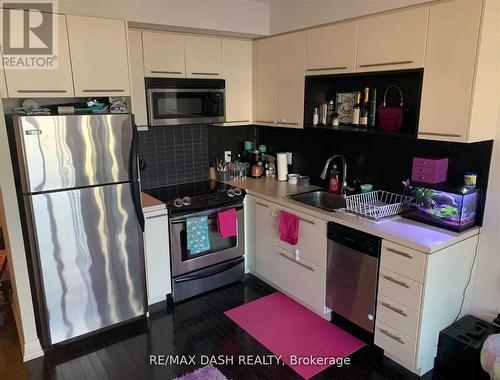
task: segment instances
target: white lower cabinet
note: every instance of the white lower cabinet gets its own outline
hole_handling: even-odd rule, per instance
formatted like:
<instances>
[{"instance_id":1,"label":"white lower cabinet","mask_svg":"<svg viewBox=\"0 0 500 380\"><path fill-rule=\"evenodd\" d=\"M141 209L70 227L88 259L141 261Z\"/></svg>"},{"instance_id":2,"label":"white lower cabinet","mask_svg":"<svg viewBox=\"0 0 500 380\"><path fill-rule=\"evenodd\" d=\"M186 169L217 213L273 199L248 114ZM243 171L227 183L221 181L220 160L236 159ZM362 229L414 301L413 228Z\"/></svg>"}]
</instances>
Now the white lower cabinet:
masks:
<instances>
[{"instance_id":1,"label":"white lower cabinet","mask_svg":"<svg viewBox=\"0 0 500 380\"><path fill-rule=\"evenodd\" d=\"M160 302L165 301L167 295L171 293L171 282L170 259L169 240L168 217L166 208L149 212L145 210L144 249L148 306Z\"/></svg>"},{"instance_id":2,"label":"white lower cabinet","mask_svg":"<svg viewBox=\"0 0 500 380\"><path fill-rule=\"evenodd\" d=\"M255 232L255 268L253 272L263 279L315 312L325 318L329 317L325 311L326 275L326 255L327 245L326 222L311 216L257 197L253 201L254 219L252 224ZM286 211L299 216L299 241L297 245L293 246L280 240L278 229L280 211Z\"/></svg>"},{"instance_id":3,"label":"white lower cabinet","mask_svg":"<svg viewBox=\"0 0 500 380\"><path fill-rule=\"evenodd\" d=\"M306 260L296 260L293 253L278 248L276 251L276 284L280 288L299 301L310 307L320 315L324 314L326 291L326 270Z\"/></svg>"},{"instance_id":4,"label":"white lower cabinet","mask_svg":"<svg viewBox=\"0 0 500 380\"><path fill-rule=\"evenodd\" d=\"M380 265L375 334L374 341L376 345L383 349L385 354L414 373L422 375L433 368L437 347L439 332L453 323L459 312L462 299L462 294L467 282L478 237L474 236L449 247L431 254L424 253L384 240L382 246ZM466 313L466 306L462 313Z\"/></svg>"},{"instance_id":5,"label":"white lower cabinet","mask_svg":"<svg viewBox=\"0 0 500 380\"><path fill-rule=\"evenodd\" d=\"M273 203L256 198L254 206L255 211L255 271L261 278L275 284L275 254L274 250L275 246L275 240L277 233L276 219L274 217L274 207Z\"/></svg>"}]
</instances>

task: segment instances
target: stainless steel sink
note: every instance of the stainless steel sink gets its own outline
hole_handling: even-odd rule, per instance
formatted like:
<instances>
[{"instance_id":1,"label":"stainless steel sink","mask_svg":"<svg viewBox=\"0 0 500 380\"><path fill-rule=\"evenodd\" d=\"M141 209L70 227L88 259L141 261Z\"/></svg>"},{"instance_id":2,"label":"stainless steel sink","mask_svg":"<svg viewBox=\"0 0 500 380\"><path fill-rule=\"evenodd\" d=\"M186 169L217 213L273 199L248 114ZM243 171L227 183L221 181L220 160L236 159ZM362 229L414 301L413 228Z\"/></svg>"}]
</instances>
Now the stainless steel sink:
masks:
<instances>
[{"instance_id":1,"label":"stainless steel sink","mask_svg":"<svg viewBox=\"0 0 500 380\"><path fill-rule=\"evenodd\" d=\"M333 194L329 192L321 190L311 191L312 192L301 193L289 196L289 198L295 201L303 203L312 206L325 210L329 211L333 211L342 208L346 206L345 199L342 195Z\"/></svg>"}]
</instances>

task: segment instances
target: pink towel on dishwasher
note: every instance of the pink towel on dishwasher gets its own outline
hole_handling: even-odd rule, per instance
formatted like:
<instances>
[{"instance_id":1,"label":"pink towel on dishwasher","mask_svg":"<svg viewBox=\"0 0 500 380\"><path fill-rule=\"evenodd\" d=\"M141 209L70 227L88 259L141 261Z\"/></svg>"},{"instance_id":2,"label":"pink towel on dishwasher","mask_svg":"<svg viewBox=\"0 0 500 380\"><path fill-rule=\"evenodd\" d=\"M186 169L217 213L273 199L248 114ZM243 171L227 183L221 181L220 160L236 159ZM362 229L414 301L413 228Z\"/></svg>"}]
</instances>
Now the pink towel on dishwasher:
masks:
<instances>
[{"instance_id":1,"label":"pink towel on dishwasher","mask_svg":"<svg viewBox=\"0 0 500 380\"><path fill-rule=\"evenodd\" d=\"M233 208L226 210L222 211L217 214L217 220L218 228L221 238L225 238L235 236L237 235L237 227L236 210Z\"/></svg>"},{"instance_id":2,"label":"pink towel on dishwasher","mask_svg":"<svg viewBox=\"0 0 500 380\"><path fill-rule=\"evenodd\" d=\"M280 211L279 224L279 230L280 240L288 243L292 245L296 245L298 241L299 219L296 215L289 213L285 211Z\"/></svg>"}]
</instances>

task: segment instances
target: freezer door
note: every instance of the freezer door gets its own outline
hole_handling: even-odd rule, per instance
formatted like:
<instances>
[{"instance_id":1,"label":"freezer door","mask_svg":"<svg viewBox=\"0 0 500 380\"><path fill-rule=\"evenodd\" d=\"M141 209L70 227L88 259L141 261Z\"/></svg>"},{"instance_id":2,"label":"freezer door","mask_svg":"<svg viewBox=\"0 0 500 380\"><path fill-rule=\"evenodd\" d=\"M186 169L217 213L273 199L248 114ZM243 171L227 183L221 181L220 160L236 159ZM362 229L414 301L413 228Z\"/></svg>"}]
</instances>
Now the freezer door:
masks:
<instances>
[{"instance_id":1,"label":"freezer door","mask_svg":"<svg viewBox=\"0 0 500 380\"><path fill-rule=\"evenodd\" d=\"M21 181L23 193L31 193L129 181L131 162L130 157L133 134L132 119L130 114L101 115L17 116L13 118L14 124L19 164L21 171Z\"/></svg>"},{"instance_id":2,"label":"freezer door","mask_svg":"<svg viewBox=\"0 0 500 380\"><path fill-rule=\"evenodd\" d=\"M31 216L30 237L32 242L38 292L43 291L40 298L43 304L38 306L43 313L41 320L45 330L43 334L46 346L57 343L145 314L145 279L142 235L132 201L130 183L105 186L25 196Z\"/></svg>"}]
</instances>

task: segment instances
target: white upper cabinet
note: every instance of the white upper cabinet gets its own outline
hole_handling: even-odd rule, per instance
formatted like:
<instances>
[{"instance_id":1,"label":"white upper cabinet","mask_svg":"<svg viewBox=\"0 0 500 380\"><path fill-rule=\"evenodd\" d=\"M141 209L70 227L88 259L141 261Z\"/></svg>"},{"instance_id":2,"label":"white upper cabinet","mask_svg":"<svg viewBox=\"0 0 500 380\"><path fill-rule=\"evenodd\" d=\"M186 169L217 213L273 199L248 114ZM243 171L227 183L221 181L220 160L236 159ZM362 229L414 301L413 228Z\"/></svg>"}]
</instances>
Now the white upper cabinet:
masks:
<instances>
[{"instance_id":1,"label":"white upper cabinet","mask_svg":"<svg viewBox=\"0 0 500 380\"><path fill-rule=\"evenodd\" d=\"M424 63L427 21L429 7L424 5L419 7L366 18L359 20L357 46L357 71L373 71L392 70L423 67Z\"/></svg>"},{"instance_id":2,"label":"white upper cabinet","mask_svg":"<svg viewBox=\"0 0 500 380\"><path fill-rule=\"evenodd\" d=\"M25 69L6 69L5 72L8 95L12 98L39 97L74 97L73 82L66 24L66 19L64 15L57 15L58 31L58 44L56 69L35 69L31 70Z\"/></svg>"},{"instance_id":3,"label":"white upper cabinet","mask_svg":"<svg viewBox=\"0 0 500 380\"><path fill-rule=\"evenodd\" d=\"M249 40L243 40L224 38L222 41L222 75L225 80L226 122L231 123L249 123L252 119L252 42Z\"/></svg>"},{"instance_id":4,"label":"white upper cabinet","mask_svg":"<svg viewBox=\"0 0 500 380\"><path fill-rule=\"evenodd\" d=\"M143 59L142 44L142 33L138 30L129 30L128 34L130 65L131 89L131 95L132 111L135 117L136 126L143 127L148 125L147 120L146 102Z\"/></svg>"},{"instance_id":5,"label":"white upper cabinet","mask_svg":"<svg viewBox=\"0 0 500 380\"><path fill-rule=\"evenodd\" d=\"M84 97L91 96L128 96L130 93L126 30L126 23L122 20L67 15L67 22L75 91L75 95Z\"/></svg>"},{"instance_id":6,"label":"white upper cabinet","mask_svg":"<svg viewBox=\"0 0 500 380\"><path fill-rule=\"evenodd\" d=\"M353 72L355 68L357 28L357 21L342 23L321 27L306 31L306 70L308 75L315 74L323 74L327 73L332 74L338 73Z\"/></svg>"},{"instance_id":7,"label":"white upper cabinet","mask_svg":"<svg viewBox=\"0 0 500 380\"><path fill-rule=\"evenodd\" d=\"M181 34L158 32L143 31L144 74L147 77L185 77L186 70L185 55L185 36Z\"/></svg>"},{"instance_id":8,"label":"white upper cabinet","mask_svg":"<svg viewBox=\"0 0 500 380\"><path fill-rule=\"evenodd\" d=\"M305 32L298 32L283 35L279 37L279 67L278 71L279 75L278 104L278 124L288 127L299 128L303 128L304 94L304 76L305 54L306 36Z\"/></svg>"},{"instance_id":9,"label":"white upper cabinet","mask_svg":"<svg viewBox=\"0 0 500 380\"><path fill-rule=\"evenodd\" d=\"M427 45L418 134L420 138L438 140L466 142L472 142L495 138L500 83L499 48L499 36L498 29L500 5L497 0L455 0L430 5Z\"/></svg>"},{"instance_id":10,"label":"white upper cabinet","mask_svg":"<svg viewBox=\"0 0 500 380\"><path fill-rule=\"evenodd\" d=\"M221 61L222 57L221 48L221 38L198 36L185 36L185 43L186 65L186 76L194 78L217 78L221 76L221 71L222 65Z\"/></svg>"},{"instance_id":11,"label":"white upper cabinet","mask_svg":"<svg viewBox=\"0 0 500 380\"><path fill-rule=\"evenodd\" d=\"M265 124L273 124L277 123L278 111L279 57L279 37L273 37L255 41L254 50L255 58L254 60L256 65L255 72L255 89L256 93L255 100L255 122Z\"/></svg>"}]
</instances>

